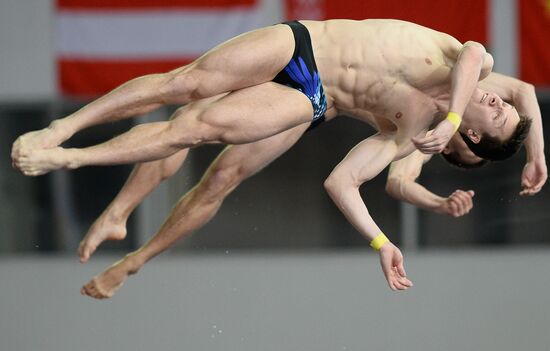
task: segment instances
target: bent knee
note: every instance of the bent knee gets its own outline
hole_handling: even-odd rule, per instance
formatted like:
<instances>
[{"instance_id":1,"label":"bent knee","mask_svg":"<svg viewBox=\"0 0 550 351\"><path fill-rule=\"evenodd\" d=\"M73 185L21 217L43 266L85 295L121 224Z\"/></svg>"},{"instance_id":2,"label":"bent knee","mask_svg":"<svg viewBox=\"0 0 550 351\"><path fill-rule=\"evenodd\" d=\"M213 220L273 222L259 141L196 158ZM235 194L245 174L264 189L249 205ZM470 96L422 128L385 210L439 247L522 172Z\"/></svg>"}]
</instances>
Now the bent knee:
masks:
<instances>
[{"instance_id":1,"label":"bent knee","mask_svg":"<svg viewBox=\"0 0 550 351\"><path fill-rule=\"evenodd\" d=\"M164 81L160 88L160 93L166 103L186 103L190 101L200 99L199 93L200 83L200 74L191 68L180 71L166 73Z\"/></svg>"},{"instance_id":2,"label":"bent knee","mask_svg":"<svg viewBox=\"0 0 550 351\"><path fill-rule=\"evenodd\" d=\"M201 192L208 200L222 200L244 180L245 175L241 167L237 165L216 165L211 169L210 169L201 181L200 186Z\"/></svg>"},{"instance_id":3,"label":"bent knee","mask_svg":"<svg viewBox=\"0 0 550 351\"><path fill-rule=\"evenodd\" d=\"M219 141L219 134L216 128L196 117L199 117L193 113L187 113L182 116L175 118L169 122L168 135L171 144L180 149L199 146L199 145L207 143L214 143Z\"/></svg>"},{"instance_id":4,"label":"bent knee","mask_svg":"<svg viewBox=\"0 0 550 351\"><path fill-rule=\"evenodd\" d=\"M188 150L183 150L167 158L162 160L159 167L161 182L171 177L179 170L181 166L188 154Z\"/></svg>"}]
</instances>

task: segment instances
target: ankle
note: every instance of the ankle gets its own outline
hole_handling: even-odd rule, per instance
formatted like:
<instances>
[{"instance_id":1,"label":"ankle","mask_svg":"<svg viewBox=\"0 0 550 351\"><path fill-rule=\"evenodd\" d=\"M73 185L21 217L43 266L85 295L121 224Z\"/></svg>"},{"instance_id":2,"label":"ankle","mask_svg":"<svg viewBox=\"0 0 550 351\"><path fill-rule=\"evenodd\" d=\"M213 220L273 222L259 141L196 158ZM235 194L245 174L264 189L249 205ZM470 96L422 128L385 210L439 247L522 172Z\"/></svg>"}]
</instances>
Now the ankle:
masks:
<instances>
[{"instance_id":1,"label":"ankle","mask_svg":"<svg viewBox=\"0 0 550 351\"><path fill-rule=\"evenodd\" d=\"M61 141L62 142L70 138L74 134L66 124L63 119L61 120L56 120L52 121L48 127L48 129L54 133Z\"/></svg>"},{"instance_id":2,"label":"ankle","mask_svg":"<svg viewBox=\"0 0 550 351\"><path fill-rule=\"evenodd\" d=\"M74 149L62 149L64 157L62 158L63 162L64 168L71 170L76 169L81 167L82 165L79 158L80 154L79 155L80 149L76 149L72 148Z\"/></svg>"},{"instance_id":3,"label":"ankle","mask_svg":"<svg viewBox=\"0 0 550 351\"><path fill-rule=\"evenodd\" d=\"M117 206L109 206L105 211L102 216L103 216L105 220L116 225L125 225L129 216L129 214L127 210L122 208L118 208Z\"/></svg>"},{"instance_id":4,"label":"ankle","mask_svg":"<svg viewBox=\"0 0 550 351\"><path fill-rule=\"evenodd\" d=\"M147 261L140 255L139 251L136 251L126 255L124 259L125 265L127 266L127 270L129 274L134 274L138 272L145 263Z\"/></svg>"}]
</instances>

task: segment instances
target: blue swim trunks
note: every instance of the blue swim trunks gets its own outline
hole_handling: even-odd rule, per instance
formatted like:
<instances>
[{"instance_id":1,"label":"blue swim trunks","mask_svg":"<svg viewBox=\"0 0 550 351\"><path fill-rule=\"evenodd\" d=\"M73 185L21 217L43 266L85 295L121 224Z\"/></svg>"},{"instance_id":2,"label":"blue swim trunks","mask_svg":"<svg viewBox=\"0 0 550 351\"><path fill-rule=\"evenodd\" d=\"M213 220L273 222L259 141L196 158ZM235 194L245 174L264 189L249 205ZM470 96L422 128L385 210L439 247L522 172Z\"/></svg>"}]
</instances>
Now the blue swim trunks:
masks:
<instances>
[{"instance_id":1,"label":"blue swim trunks","mask_svg":"<svg viewBox=\"0 0 550 351\"><path fill-rule=\"evenodd\" d=\"M290 27L293 33L295 40L295 49L292 58L285 68L277 74L273 81L298 90L308 97L312 105L314 113L310 130L319 124L324 121L325 117L324 115L327 109L327 102L321 80L319 76L313 54L310 35L306 27L297 21L283 22Z\"/></svg>"}]
</instances>

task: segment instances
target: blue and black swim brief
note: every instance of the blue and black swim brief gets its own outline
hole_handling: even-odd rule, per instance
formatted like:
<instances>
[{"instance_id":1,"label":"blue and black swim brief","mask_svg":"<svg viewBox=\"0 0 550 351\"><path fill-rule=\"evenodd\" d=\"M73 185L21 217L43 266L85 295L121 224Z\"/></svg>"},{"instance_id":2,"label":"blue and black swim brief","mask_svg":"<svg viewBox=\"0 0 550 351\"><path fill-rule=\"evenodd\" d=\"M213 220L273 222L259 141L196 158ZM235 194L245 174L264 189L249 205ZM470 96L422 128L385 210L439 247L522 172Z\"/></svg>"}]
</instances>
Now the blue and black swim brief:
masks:
<instances>
[{"instance_id":1,"label":"blue and black swim brief","mask_svg":"<svg viewBox=\"0 0 550 351\"><path fill-rule=\"evenodd\" d=\"M306 27L297 21L292 21L282 23L289 26L293 33L295 41L295 49L292 58L285 68L277 74L273 81L277 83L285 85L300 91L310 100L314 112L312 122L309 129L313 128L325 120L324 115L327 109L327 103L325 94L319 74L316 65L313 53L310 35Z\"/></svg>"}]
</instances>

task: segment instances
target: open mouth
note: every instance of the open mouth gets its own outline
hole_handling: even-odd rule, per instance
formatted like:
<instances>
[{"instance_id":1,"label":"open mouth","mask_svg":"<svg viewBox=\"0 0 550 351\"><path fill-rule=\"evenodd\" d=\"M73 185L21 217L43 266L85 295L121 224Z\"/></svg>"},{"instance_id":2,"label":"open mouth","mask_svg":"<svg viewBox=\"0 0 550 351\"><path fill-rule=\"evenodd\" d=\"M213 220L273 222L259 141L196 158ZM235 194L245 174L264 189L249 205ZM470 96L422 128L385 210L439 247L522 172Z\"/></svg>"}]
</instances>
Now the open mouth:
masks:
<instances>
[{"instance_id":1,"label":"open mouth","mask_svg":"<svg viewBox=\"0 0 550 351\"><path fill-rule=\"evenodd\" d=\"M482 97L480 101L480 103L483 103L486 99L488 97L488 93L485 93Z\"/></svg>"}]
</instances>

